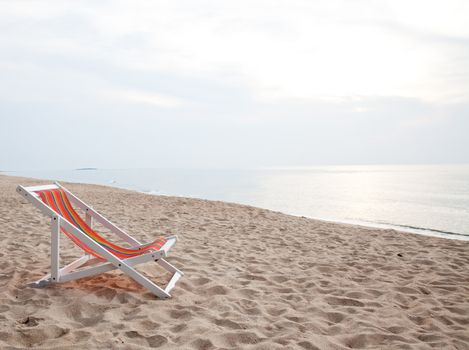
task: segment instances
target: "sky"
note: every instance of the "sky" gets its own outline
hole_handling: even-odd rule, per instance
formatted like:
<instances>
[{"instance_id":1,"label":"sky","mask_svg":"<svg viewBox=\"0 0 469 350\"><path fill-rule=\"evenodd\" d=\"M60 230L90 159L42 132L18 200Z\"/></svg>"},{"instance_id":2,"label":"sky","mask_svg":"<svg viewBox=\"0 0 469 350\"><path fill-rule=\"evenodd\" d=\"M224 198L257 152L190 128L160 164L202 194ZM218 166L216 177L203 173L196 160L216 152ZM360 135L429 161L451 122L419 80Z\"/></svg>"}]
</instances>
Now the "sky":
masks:
<instances>
[{"instance_id":1,"label":"sky","mask_svg":"<svg viewBox=\"0 0 469 350\"><path fill-rule=\"evenodd\" d=\"M236 1L53 1L0 0L0 170L51 170L87 167L112 168L236 168L362 164L400 164L469 163L469 0L423 1L412 0Z\"/></svg>"}]
</instances>

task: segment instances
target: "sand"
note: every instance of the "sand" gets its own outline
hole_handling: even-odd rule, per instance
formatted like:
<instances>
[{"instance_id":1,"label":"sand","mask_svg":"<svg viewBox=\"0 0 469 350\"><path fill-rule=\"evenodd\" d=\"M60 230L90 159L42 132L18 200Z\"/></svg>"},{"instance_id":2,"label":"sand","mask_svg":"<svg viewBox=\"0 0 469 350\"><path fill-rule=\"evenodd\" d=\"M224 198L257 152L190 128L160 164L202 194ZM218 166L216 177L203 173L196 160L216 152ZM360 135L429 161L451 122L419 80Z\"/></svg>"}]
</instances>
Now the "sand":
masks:
<instances>
[{"instance_id":1,"label":"sand","mask_svg":"<svg viewBox=\"0 0 469 350\"><path fill-rule=\"evenodd\" d=\"M149 348L194 349L450 349L469 349L469 242L428 237L394 231L323 222L241 205L194 199L147 195L129 191L94 185L66 184L70 189L118 225L144 242L162 234L177 234L179 239L168 260L184 271L185 275L172 291L173 299L159 300L120 272L112 272L96 277L39 289L26 285L47 272L49 267L49 221L14 191L17 184L30 185L48 182L0 175L0 349L145 349ZM155 263L147 263L139 268L148 276L162 284L168 277ZM81 251L62 237L62 264L81 256Z\"/></svg>"}]
</instances>

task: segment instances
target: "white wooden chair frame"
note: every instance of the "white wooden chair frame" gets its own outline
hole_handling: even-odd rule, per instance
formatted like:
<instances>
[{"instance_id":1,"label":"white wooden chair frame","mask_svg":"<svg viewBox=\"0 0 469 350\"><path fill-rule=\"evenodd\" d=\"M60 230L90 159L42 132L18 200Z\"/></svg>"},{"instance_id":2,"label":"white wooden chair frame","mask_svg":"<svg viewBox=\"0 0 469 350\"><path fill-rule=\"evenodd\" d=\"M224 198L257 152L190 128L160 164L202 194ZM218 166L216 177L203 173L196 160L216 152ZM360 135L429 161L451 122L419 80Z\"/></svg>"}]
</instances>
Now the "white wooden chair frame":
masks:
<instances>
[{"instance_id":1,"label":"white wooden chair frame","mask_svg":"<svg viewBox=\"0 0 469 350\"><path fill-rule=\"evenodd\" d=\"M160 250L148 252L138 256L126 259L120 259L104 248L75 226L44 203L34 191L57 189L60 188L65 191L71 203L85 211L85 221L91 227L93 218L129 244L134 248L138 248L142 244L112 223L57 182L49 185L27 187L17 186L17 192L28 200L43 213L51 218L51 273L31 284L36 287L41 287L53 283L62 283L107 272L115 269L119 269L158 297L162 299L171 297L170 292L183 273L164 259L177 240L176 236L166 237L167 241ZM60 251L60 244L61 227L108 261L103 262L88 253L62 268L59 263ZM154 260L163 268L173 274L165 289L160 287L136 270L134 265ZM78 269L86 264L86 268Z\"/></svg>"}]
</instances>

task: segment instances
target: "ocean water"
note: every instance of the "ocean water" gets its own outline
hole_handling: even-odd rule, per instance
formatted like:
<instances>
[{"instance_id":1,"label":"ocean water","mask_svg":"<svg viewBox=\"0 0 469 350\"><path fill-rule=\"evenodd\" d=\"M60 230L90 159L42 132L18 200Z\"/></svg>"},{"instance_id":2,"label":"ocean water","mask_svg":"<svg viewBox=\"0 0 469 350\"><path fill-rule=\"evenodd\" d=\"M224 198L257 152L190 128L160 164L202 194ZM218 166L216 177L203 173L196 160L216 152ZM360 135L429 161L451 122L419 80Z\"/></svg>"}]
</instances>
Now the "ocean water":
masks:
<instances>
[{"instance_id":1,"label":"ocean water","mask_svg":"<svg viewBox=\"0 0 469 350\"><path fill-rule=\"evenodd\" d=\"M379 227L390 228L422 234L458 239L469 239L469 165L388 165L384 166L331 166L296 168L280 168L237 170L187 169L106 169L6 172L12 175L76 182L109 185L153 194L191 197L247 204L291 214L325 220Z\"/></svg>"}]
</instances>

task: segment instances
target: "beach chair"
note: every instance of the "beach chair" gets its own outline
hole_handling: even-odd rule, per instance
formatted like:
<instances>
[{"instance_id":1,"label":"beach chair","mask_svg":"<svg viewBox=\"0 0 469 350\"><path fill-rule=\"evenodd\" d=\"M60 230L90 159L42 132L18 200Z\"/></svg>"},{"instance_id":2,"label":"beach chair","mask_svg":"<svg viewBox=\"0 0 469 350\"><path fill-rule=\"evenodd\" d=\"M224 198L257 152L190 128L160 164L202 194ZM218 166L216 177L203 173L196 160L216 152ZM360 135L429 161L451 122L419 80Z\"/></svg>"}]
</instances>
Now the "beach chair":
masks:
<instances>
[{"instance_id":1,"label":"beach chair","mask_svg":"<svg viewBox=\"0 0 469 350\"><path fill-rule=\"evenodd\" d=\"M160 298L170 298L170 292L183 273L164 259L176 241L176 236L161 237L149 244L142 244L112 223L57 182L50 185L28 187L18 186L16 191L29 201L43 213L51 218L51 273L31 285L39 287L53 283L61 283L95 275L118 269ZM150 261L154 261L173 275L165 288L161 288L136 270L133 266ZM83 256L64 267L60 268L59 264L60 248L60 231L64 234L85 252ZM93 219L101 224L127 243L129 247L120 246L111 242L91 228ZM72 204L84 211L85 215L84 219L77 213Z\"/></svg>"}]
</instances>

